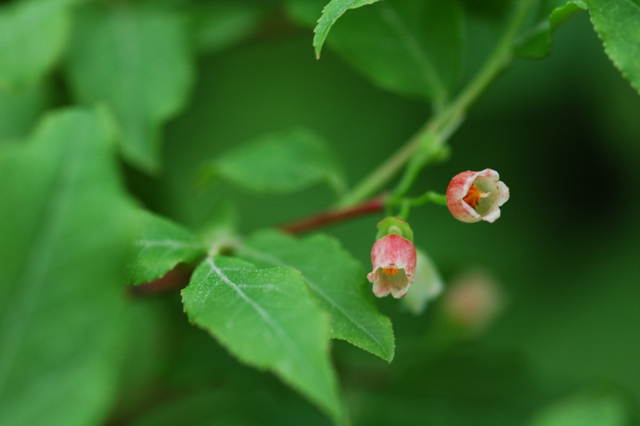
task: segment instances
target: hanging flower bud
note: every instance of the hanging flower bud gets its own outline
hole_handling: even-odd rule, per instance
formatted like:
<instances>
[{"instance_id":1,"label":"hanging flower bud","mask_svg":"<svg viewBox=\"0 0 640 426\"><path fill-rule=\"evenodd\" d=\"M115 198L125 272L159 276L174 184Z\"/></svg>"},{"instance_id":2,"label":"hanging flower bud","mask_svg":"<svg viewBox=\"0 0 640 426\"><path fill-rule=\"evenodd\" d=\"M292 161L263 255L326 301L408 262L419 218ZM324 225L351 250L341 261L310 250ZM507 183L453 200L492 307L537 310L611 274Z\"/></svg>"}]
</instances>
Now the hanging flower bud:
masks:
<instances>
[{"instance_id":1,"label":"hanging flower bud","mask_svg":"<svg viewBox=\"0 0 640 426\"><path fill-rule=\"evenodd\" d=\"M373 247L371 255L373 270L367 276L368 280L373 283L373 292L378 297L384 297L391 293L394 298L399 299L406 295L410 285L414 280L414 273L416 266L416 250L412 242L413 234L407 223L397 218L388 217L378 224L379 229L378 238Z\"/></svg>"},{"instance_id":2,"label":"hanging flower bud","mask_svg":"<svg viewBox=\"0 0 640 426\"><path fill-rule=\"evenodd\" d=\"M500 208L509 198L509 189L503 182L499 181L499 173L491 169L486 169L479 172L468 171L460 173L453 178L447 189L447 206L454 217L462 222L473 223L483 220L492 223L500 217Z\"/></svg>"}]
</instances>

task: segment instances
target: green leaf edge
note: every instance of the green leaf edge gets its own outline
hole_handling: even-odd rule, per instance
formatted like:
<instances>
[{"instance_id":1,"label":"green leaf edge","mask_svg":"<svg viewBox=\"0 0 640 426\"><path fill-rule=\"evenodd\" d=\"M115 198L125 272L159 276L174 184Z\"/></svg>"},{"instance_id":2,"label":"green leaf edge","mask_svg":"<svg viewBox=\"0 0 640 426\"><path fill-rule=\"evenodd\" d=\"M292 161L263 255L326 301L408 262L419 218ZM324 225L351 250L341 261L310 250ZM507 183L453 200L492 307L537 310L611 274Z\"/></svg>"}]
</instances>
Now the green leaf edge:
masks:
<instances>
[{"instance_id":1,"label":"green leaf edge","mask_svg":"<svg viewBox=\"0 0 640 426\"><path fill-rule=\"evenodd\" d=\"M621 65L619 61L614 58L611 53L612 48L610 45L611 35L607 35L607 31L603 32L599 27L599 25L595 22L598 18L594 18L593 11L594 7L591 6L592 0L579 0L585 2L588 8L590 15L590 20L598 37L602 40L605 53L615 67L637 92L640 95L640 68L638 71L638 78L635 80L631 78L628 71ZM621 0L621 2L630 3L638 8L640 13L640 5L637 4L629 0Z\"/></svg>"},{"instance_id":2,"label":"green leaf edge","mask_svg":"<svg viewBox=\"0 0 640 426\"><path fill-rule=\"evenodd\" d=\"M367 352L377 356L389 363L393 361L395 354L395 335L393 331L391 319L378 311L385 319L385 322L388 323L391 328L392 337L393 341L390 353L386 349L385 351L384 345L376 341L382 350L386 357L379 356L380 354L372 352L368 349L354 342L341 338L339 339L347 342ZM318 234L308 238L308 239L315 238L321 238L329 241L333 244L335 244L340 251L348 256L350 260L359 263L335 238L325 234ZM302 273L303 280L311 287L308 280L307 280ZM312 292L313 297L316 297L313 291ZM345 316L349 316L345 314Z\"/></svg>"},{"instance_id":3,"label":"green leaf edge","mask_svg":"<svg viewBox=\"0 0 640 426\"><path fill-rule=\"evenodd\" d=\"M569 0L567 3L552 10L547 19L544 20L532 30L524 40L521 40L519 44L515 47L514 52L517 56L530 59L542 59L550 54L553 42L553 35L559 25L563 23L580 10L586 10L587 6L583 0ZM534 49L535 41L539 37L545 37L548 48L544 53L539 53L527 49Z\"/></svg>"},{"instance_id":4,"label":"green leaf edge","mask_svg":"<svg viewBox=\"0 0 640 426\"><path fill-rule=\"evenodd\" d=\"M44 80L63 59L70 42L73 22L73 13L72 7L83 0L58 0L56 6L62 10L59 11L63 34L60 37L59 43L54 48L50 60L40 72L40 74L35 76L31 81L27 80L23 81L13 81L0 79L0 88L7 90L22 89L26 87L31 87ZM9 11L11 7L14 9L33 6L36 3L31 1L32 5L25 2L13 2L3 6L2 11Z\"/></svg>"},{"instance_id":5,"label":"green leaf edge","mask_svg":"<svg viewBox=\"0 0 640 426\"><path fill-rule=\"evenodd\" d=\"M120 119L118 109L105 99L87 102L81 102L81 104L100 104L110 111L113 123L116 127L119 150L125 160L133 167L145 173L156 176L161 172L163 166L160 151L164 143L161 135L167 123L183 111L188 105L195 83L195 59L196 49L191 45L189 25L184 15L174 13L170 4L165 5L170 15L177 17L183 32L183 48L186 70L182 93L178 97L178 101L174 101L173 107L165 110L163 114L155 114L148 123L151 129L151 133L155 133L150 142L149 147L151 153L141 153L127 141L127 132ZM101 3L105 7L111 8L115 6L123 7L154 7L163 6L163 2L122 2L120 6L116 6L118 2L97 2L83 0L59 0L82 7L99 7ZM69 58L71 54L72 40L76 30L74 23L70 29L70 33L67 42L66 50L60 58L68 63L64 65L65 78L70 85L72 97L79 101L79 89L72 87L76 84L70 71ZM79 19L73 15L73 19Z\"/></svg>"},{"instance_id":6,"label":"green leaf edge","mask_svg":"<svg viewBox=\"0 0 640 426\"><path fill-rule=\"evenodd\" d=\"M318 20L314 32L313 44L315 51L316 59L320 59L321 50L328 34L331 28L340 17L348 10L358 8L365 5L369 5L377 2L380 0L331 0L323 9L321 17ZM338 7L338 3L345 3L340 5Z\"/></svg>"},{"instance_id":7,"label":"green leaf edge","mask_svg":"<svg viewBox=\"0 0 640 426\"><path fill-rule=\"evenodd\" d=\"M185 258L171 263L160 275L154 274L144 278L136 278L136 274L132 271L137 258L130 263L127 267L127 284L137 285L157 279L162 277L172 270L178 265L182 263L189 263L194 262L205 255L208 251L205 242L201 239L199 235L193 232L187 228L165 217L140 209L137 213L138 226L142 223L145 216L152 216L154 220L161 221L190 236L194 241L194 245L196 241L200 243L199 247L194 246L193 249L199 251L191 256ZM143 250L138 250L139 243L141 239L138 233L131 249L139 255Z\"/></svg>"}]
</instances>

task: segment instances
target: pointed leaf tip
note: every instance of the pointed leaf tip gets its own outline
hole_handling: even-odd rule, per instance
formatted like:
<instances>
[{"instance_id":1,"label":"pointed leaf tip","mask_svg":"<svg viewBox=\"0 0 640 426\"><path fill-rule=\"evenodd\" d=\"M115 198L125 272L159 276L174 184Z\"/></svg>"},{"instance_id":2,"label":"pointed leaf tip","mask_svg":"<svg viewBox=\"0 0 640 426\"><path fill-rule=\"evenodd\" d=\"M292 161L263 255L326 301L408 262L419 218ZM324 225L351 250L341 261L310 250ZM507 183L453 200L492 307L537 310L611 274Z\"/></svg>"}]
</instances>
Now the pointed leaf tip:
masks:
<instances>
[{"instance_id":1,"label":"pointed leaf tip","mask_svg":"<svg viewBox=\"0 0 640 426\"><path fill-rule=\"evenodd\" d=\"M303 394L336 421L340 421L344 414L338 391L336 375L329 358L329 324L327 316L320 308L312 296L297 270L281 267L262 269L240 259L222 256L213 256L203 261L193 274L191 281L182 293L184 307L191 321L208 331L235 356L242 361L257 368L271 370L285 382Z\"/></svg>"}]
</instances>

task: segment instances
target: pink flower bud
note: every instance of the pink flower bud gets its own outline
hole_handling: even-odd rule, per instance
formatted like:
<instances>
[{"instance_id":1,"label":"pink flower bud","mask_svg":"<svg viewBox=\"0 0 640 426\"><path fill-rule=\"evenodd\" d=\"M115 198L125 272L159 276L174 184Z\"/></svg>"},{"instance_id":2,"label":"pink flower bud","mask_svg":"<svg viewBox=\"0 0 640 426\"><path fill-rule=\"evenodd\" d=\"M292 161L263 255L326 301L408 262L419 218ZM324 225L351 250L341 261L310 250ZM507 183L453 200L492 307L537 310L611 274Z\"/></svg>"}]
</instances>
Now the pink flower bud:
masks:
<instances>
[{"instance_id":1,"label":"pink flower bud","mask_svg":"<svg viewBox=\"0 0 640 426\"><path fill-rule=\"evenodd\" d=\"M416 249L411 241L396 234L389 234L377 240L373 246L371 256L373 267L373 271L367 275L368 280L373 283L373 292L378 297L384 297L391 293L393 297L397 299L401 298L407 294L409 286L414 280L414 273L416 266Z\"/></svg>"},{"instance_id":2,"label":"pink flower bud","mask_svg":"<svg viewBox=\"0 0 640 426\"><path fill-rule=\"evenodd\" d=\"M500 217L500 208L509 198L509 189L503 182L499 181L499 173L491 169L486 169L479 172L468 171L460 173L453 178L447 189L447 204L450 211L455 218L463 222L472 223L483 220L492 223Z\"/></svg>"}]
</instances>

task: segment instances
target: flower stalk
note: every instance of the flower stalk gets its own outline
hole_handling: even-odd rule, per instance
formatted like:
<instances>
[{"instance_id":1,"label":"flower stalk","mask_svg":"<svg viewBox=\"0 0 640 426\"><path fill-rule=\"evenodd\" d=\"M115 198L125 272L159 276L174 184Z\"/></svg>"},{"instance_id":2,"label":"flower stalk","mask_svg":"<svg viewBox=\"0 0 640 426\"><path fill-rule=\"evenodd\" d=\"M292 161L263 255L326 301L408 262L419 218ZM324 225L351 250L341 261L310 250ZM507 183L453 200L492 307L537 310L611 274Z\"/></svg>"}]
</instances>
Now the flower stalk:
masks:
<instances>
[{"instance_id":1,"label":"flower stalk","mask_svg":"<svg viewBox=\"0 0 640 426\"><path fill-rule=\"evenodd\" d=\"M383 163L375 169L367 176L350 192L344 195L337 206L341 208L346 208L360 203L380 190L410 161L425 140L435 140L441 147L448 140L453 132L461 123L468 109L507 66L513 58L512 45L527 15L535 3L535 0L522 0L515 3L511 16L497 45L482 67L454 100L440 110L411 138ZM412 167L401 180L398 193L405 192L406 187L410 188L421 167Z\"/></svg>"}]
</instances>

